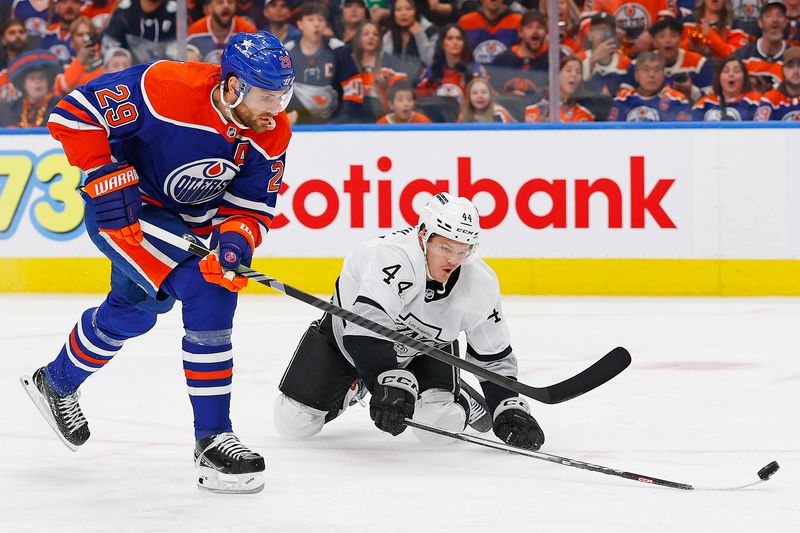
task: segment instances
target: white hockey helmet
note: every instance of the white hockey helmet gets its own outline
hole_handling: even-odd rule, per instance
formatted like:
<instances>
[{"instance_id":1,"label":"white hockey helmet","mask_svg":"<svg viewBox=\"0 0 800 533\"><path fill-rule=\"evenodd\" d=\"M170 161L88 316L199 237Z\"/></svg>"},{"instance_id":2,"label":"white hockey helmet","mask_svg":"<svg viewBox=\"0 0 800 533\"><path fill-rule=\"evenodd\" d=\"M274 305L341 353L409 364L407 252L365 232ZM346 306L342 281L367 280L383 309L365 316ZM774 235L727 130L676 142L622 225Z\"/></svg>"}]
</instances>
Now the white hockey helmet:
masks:
<instances>
[{"instance_id":1,"label":"white hockey helmet","mask_svg":"<svg viewBox=\"0 0 800 533\"><path fill-rule=\"evenodd\" d=\"M479 213L470 200L464 197L457 197L447 192L434 195L426 204L421 211L417 227L419 231L424 231L423 240L425 245L432 235L437 235L472 246L470 256L474 256L479 243L480 225Z\"/></svg>"}]
</instances>

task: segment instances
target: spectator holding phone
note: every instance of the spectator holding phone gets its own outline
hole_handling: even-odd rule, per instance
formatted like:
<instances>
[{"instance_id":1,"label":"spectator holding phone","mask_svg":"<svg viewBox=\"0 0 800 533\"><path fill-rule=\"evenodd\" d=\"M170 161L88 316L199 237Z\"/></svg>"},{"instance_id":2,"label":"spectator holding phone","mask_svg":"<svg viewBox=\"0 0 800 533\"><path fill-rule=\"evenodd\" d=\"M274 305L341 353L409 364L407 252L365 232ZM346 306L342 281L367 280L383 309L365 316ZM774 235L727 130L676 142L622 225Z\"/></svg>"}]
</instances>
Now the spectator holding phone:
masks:
<instances>
[{"instance_id":1,"label":"spectator holding phone","mask_svg":"<svg viewBox=\"0 0 800 533\"><path fill-rule=\"evenodd\" d=\"M681 48L680 43L684 26L673 17L664 17L651 27L652 43L655 50L664 60L665 66L666 83L684 94L693 103L703 95L710 92L713 79L713 70L709 61L700 54Z\"/></svg>"},{"instance_id":2,"label":"spectator holding phone","mask_svg":"<svg viewBox=\"0 0 800 533\"><path fill-rule=\"evenodd\" d=\"M632 86L632 81L628 72L630 60L622 51L620 47L621 42L617 34L615 20L611 15L605 12L599 12L591 17L587 39L590 46L586 51L579 53L577 57L582 60L582 73L587 91L592 93L609 95L613 97L617 92L621 84L627 82Z\"/></svg>"},{"instance_id":3,"label":"spectator holding phone","mask_svg":"<svg viewBox=\"0 0 800 533\"><path fill-rule=\"evenodd\" d=\"M55 77L55 95L64 96L76 88L89 82L105 73L103 65L103 58L100 53L100 38L97 30L89 17L81 16L70 25L70 45L76 54L66 66L63 73Z\"/></svg>"}]
</instances>

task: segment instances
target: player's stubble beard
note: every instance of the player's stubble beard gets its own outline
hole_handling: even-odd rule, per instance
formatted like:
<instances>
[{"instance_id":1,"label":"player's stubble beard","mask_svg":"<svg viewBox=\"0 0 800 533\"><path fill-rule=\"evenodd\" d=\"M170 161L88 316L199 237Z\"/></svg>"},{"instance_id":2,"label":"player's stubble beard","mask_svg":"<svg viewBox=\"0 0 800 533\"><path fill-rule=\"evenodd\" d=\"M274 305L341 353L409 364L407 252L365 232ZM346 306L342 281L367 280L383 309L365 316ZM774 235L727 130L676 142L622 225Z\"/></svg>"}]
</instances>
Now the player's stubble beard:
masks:
<instances>
[{"instance_id":1,"label":"player's stubble beard","mask_svg":"<svg viewBox=\"0 0 800 533\"><path fill-rule=\"evenodd\" d=\"M255 133L262 133L269 130L274 129L275 125L274 116L270 113L259 114L254 111L243 103L242 103L232 110L232 111L237 120ZM269 121L261 120L265 117L269 117Z\"/></svg>"}]
</instances>

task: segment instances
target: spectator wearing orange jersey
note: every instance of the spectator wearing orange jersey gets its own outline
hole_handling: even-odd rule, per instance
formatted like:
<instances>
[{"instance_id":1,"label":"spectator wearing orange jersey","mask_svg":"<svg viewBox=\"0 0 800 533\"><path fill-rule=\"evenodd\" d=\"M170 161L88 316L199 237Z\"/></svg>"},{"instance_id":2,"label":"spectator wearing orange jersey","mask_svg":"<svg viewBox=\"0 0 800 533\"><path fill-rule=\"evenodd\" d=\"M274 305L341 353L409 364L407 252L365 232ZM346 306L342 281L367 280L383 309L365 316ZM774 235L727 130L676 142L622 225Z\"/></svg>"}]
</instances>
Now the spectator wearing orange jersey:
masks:
<instances>
[{"instance_id":1,"label":"spectator wearing orange jersey","mask_svg":"<svg viewBox=\"0 0 800 533\"><path fill-rule=\"evenodd\" d=\"M778 87L764 94L760 105L753 120L760 121L800 121L800 47L791 47L785 53L782 68L783 81Z\"/></svg>"},{"instance_id":2,"label":"spectator wearing orange jersey","mask_svg":"<svg viewBox=\"0 0 800 533\"><path fill-rule=\"evenodd\" d=\"M416 90L419 97L436 96L452 97L460 103L463 101L464 91L467 84L473 77L485 75L483 67L473 61L471 49L464 29L455 24L448 24L440 32L432 64L423 73Z\"/></svg>"},{"instance_id":3,"label":"spectator wearing orange jersey","mask_svg":"<svg viewBox=\"0 0 800 533\"><path fill-rule=\"evenodd\" d=\"M458 25L466 31L475 61L482 64L492 63L494 59L517 43L522 16L508 9L502 0L480 0L481 9L464 15L458 19Z\"/></svg>"},{"instance_id":4,"label":"spectator wearing orange jersey","mask_svg":"<svg viewBox=\"0 0 800 533\"><path fill-rule=\"evenodd\" d=\"M559 115L561 122L595 122L595 116L586 108L578 103L576 96L582 84L582 62L577 58L572 56L562 58L560 63L559 80L559 89L561 102ZM546 99L525 108L525 122L549 122L549 103Z\"/></svg>"},{"instance_id":5,"label":"spectator wearing orange jersey","mask_svg":"<svg viewBox=\"0 0 800 533\"><path fill-rule=\"evenodd\" d=\"M617 31L622 39L623 49L628 56L635 56L650 49L652 38L648 30L660 17L677 15L677 6L674 0L585 0L583 15L585 22L598 12L606 12L615 17Z\"/></svg>"},{"instance_id":6,"label":"spectator wearing orange jersey","mask_svg":"<svg viewBox=\"0 0 800 533\"><path fill-rule=\"evenodd\" d=\"M461 111L458 118L458 122L465 123L510 123L514 121L509 112L502 106L496 103L495 94L489 82L486 78L482 78L478 77L471 80L467 85L464 98L461 107Z\"/></svg>"},{"instance_id":7,"label":"spectator wearing orange jersey","mask_svg":"<svg viewBox=\"0 0 800 533\"><path fill-rule=\"evenodd\" d=\"M719 65L714 81L712 93L704 96L694 104L692 111L692 121L752 121L761 100L761 94L752 90L744 61L731 55Z\"/></svg>"},{"instance_id":8,"label":"spectator wearing orange jersey","mask_svg":"<svg viewBox=\"0 0 800 533\"><path fill-rule=\"evenodd\" d=\"M789 45L784 38L784 33L788 23L785 4L775 0L771 0L761 8L758 24L762 31L762 36L755 41L736 51L734 55L744 60L755 88L763 93L770 90L782 81L782 75L781 66L784 52Z\"/></svg>"},{"instance_id":9,"label":"spectator wearing orange jersey","mask_svg":"<svg viewBox=\"0 0 800 533\"><path fill-rule=\"evenodd\" d=\"M70 25L70 43L75 55L65 67L64 72L55 77L54 93L60 96L64 96L76 88L104 74L103 59L100 53L99 34L91 19L82 15Z\"/></svg>"},{"instance_id":10,"label":"spectator wearing orange jersey","mask_svg":"<svg viewBox=\"0 0 800 533\"><path fill-rule=\"evenodd\" d=\"M189 27L187 43L197 47L204 62L218 64L224 47L233 35L242 32L255 32L256 28L252 24L236 14L236 5L235 0L206 0L209 15L199 19Z\"/></svg>"},{"instance_id":11,"label":"spectator wearing orange jersey","mask_svg":"<svg viewBox=\"0 0 800 533\"><path fill-rule=\"evenodd\" d=\"M117 0L91 0L83 5L80 12L81 16L88 17L99 32L104 30L117 5Z\"/></svg>"},{"instance_id":12,"label":"spectator wearing orange jersey","mask_svg":"<svg viewBox=\"0 0 800 533\"><path fill-rule=\"evenodd\" d=\"M584 50L584 44L588 30L588 26L581 27L581 13L574 0L559 0L559 41L562 47L562 52L566 55L575 55ZM542 0L539 4L539 8L546 18L548 17L548 0Z\"/></svg>"},{"instance_id":13,"label":"spectator wearing orange jersey","mask_svg":"<svg viewBox=\"0 0 800 533\"><path fill-rule=\"evenodd\" d=\"M702 95L710 92L714 74L711 64L706 58L699 54L679 47L683 29L682 24L673 17L665 17L656 22L650 29L653 41L653 48L665 60L665 69L666 81L668 85L684 93L691 102L698 100Z\"/></svg>"},{"instance_id":14,"label":"spectator wearing orange jersey","mask_svg":"<svg viewBox=\"0 0 800 533\"><path fill-rule=\"evenodd\" d=\"M750 43L750 37L745 31L731 28L733 12L731 0L698 0L694 12L694 20L690 22L684 22L681 46L687 49L708 57L727 58L736 50Z\"/></svg>"},{"instance_id":15,"label":"spectator wearing orange jersey","mask_svg":"<svg viewBox=\"0 0 800 533\"><path fill-rule=\"evenodd\" d=\"M373 121L378 117L384 115L389 107L389 91L394 84L401 80L407 80L407 76L397 65L393 56L383 54L380 32L377 24L366 20L357 30L351 41L351 46L356 67L361 74L364 96L364 111L366 115L366 120Z\"/></svg>"},{"instance_id":16,"label":"spectator wearing orange jersey","mask_svg":"<svg viewBox=\"0 0 800 533\"><path fill-rule=\"evenodd\" d=\"M424 123L429 123L432 121L427 116L415 110L416 100L415 92L412 86L405 79L392 85L389 91L389 107L391 112L376 120L378 124Z\"/></svg>"}]
</instances>

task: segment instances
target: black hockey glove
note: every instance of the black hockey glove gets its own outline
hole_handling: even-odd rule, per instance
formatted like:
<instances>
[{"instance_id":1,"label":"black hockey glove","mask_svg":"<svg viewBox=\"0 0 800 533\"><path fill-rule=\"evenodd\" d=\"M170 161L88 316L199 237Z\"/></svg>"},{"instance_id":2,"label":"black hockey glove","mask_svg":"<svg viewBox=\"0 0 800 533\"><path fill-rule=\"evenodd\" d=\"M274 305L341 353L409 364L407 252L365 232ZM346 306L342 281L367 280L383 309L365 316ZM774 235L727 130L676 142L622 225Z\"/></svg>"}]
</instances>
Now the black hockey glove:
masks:
<instances>
[{"instance_id":1,"label":"black hockey glove","mask_svg":"<svg viewBox=\"0 0 800 533\"><path fill-rule=\"evenodd\" d=\"M507 444L526 449L538 450L544 442L545 436L537 421L530 414L530 408L523 399L514 397L503 400L495 410L493 418L493 429L495 434Z\"/></svg>"},{"instance_id":2,"label":"black hockey glove","mask_svg":"<svg viewBox=\"0 0 800 533\"><path fill-rule=\"evenodd\" d=\"M407 427L404 420L413 416L419 388L415 377L410 371L399 369L392 369L382 373L377 377L370 401L370 416L378 428L395 436L403 432Z\"/></svg>"}]
</instances>

